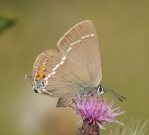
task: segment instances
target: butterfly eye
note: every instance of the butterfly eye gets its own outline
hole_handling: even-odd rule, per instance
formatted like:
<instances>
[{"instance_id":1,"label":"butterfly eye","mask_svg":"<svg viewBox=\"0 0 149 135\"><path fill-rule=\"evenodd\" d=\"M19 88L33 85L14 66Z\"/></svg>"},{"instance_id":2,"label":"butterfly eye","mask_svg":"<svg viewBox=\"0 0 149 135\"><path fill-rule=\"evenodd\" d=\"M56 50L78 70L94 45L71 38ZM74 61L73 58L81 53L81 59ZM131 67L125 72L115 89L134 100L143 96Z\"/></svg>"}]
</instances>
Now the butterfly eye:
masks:
<instances>
[{"instance_id":1,"label":"butterfly eye","mask_svg":"<svg viewBox=\"0 0 149 135\"><path fill-rule=\"evenodd\" d=\"M102 92L103 90L103 88L101 86L99 89L99 92Z\"/></svg>"}]
</instances>

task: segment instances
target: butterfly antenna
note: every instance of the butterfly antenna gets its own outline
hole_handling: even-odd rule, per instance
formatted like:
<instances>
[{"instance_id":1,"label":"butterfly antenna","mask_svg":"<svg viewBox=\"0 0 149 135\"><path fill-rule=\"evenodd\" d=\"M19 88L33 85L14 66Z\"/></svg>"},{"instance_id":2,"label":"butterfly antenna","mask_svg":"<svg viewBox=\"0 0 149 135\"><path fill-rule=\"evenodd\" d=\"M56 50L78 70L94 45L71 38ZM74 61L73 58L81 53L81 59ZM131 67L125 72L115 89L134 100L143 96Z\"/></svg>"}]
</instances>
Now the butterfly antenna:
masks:
<instances>
[{"instance_id":1,"label":"butterfly antenna","mask_svg":"<svg viewBox=\"0 0 149 135\"><path fill-rule=\"evenodd\" d=\"M113 95L117 97L117 99L121 101L122 102L125 100L127 100L127 98L121 95L117 92L113 91L115 90L105 88L105 92L108 91L112 93Z\"/></svg>"},{"instance_id":2,"label":"butterfly antenna","mask_svg":"<svg viewBox=\"0 0 149 135\"><path fill-rule=\"evenodd\" d=\"M32 76L26 75L25 73L25 78L26 80L30 80L31 84L33 84L33 80Z\"/></svg>"}]
</instances>

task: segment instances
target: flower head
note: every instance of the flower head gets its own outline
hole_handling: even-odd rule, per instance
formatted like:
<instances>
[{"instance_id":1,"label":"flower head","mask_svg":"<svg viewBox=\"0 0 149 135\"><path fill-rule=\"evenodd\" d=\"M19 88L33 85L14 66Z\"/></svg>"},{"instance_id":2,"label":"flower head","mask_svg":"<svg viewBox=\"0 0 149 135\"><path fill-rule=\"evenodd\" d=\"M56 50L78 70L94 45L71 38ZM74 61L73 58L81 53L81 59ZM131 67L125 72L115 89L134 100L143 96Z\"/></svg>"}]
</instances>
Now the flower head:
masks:
<instances>
[{"instance_id":1,"label":"flower head","mask_svg":"<svg viewBox=\"0 0 149 135\"><path fill-rule=\"evenodd\" d=\"M116 120L115 121L115 117L119 115L124 113L124 111L122 112L121 113L119 108L117 108L113 109L112 106L113 108L113 103L109 104L106 103L105 100L101 99L103 100L100 99L96 96L90 96L82 98L78 97L76 98L74 104L75 102L75 111L81 116L83 120L87 120L88 121L92 124L97 124L100 129L104 128L103 125L103 123L108 122L115 122L120 124L123 125L123 123L121 123Z\"/></svg>"}]
</instances>

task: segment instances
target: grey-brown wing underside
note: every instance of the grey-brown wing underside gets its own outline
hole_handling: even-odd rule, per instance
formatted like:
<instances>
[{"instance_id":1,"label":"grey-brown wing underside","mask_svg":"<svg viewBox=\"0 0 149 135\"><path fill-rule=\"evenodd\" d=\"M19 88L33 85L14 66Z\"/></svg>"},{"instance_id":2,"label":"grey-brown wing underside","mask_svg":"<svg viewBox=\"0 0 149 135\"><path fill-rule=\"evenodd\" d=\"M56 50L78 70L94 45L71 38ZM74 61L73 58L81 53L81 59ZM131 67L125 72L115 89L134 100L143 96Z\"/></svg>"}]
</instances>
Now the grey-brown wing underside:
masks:
<instances>
[{"instance_id":1,"label":"grey-brown wing underside","mask_svg":"<svg viewBox=\"0 0 149 135\"><path fill-rule=\"evenodd\" d=\"M84 68L79 64L77 64L67 58L62 54L56 50L48 50L43 52L36 58L34 65L33 72L33 76L34 80L37 80L39 74L44 74L44 78L43 79L47 81L47 83L45 89L46 90L50 93L51 93L50 95L55 97L68 96L72 96L77 93L75 92L79 90L84 86L81 84L83 80L87 80L88 76L87 72L85 71L82 72L80 69ZM88 80L89 82L89 79Z\"/></svg>"},{"instance_id":2,"label":"grey-brown wing underside","mask_svg":"<svg viewBox=\"0 0 149 135\"><path fill-rule=\"evenodd\" d=\"M77 92L88 86L93 86L93 87L97 86L100 82L102 75L101 61L100 56L98 40L96 32L93 24L92 21L88 20L80 23L71 28L58 42L57 47L58 45L58 51L54 50L48 50L40 54L37 58L35 62L35 65L34 70L37 71L40 64L44 62L45 64L46 69L45 74L45 79L48 82L46 87L45 88L52 96L61 97L75 96Z\"/></svg>"},{"instance_id":3,"label":"grey-brown wing underside","mask_svg":"<svg viewBox=\"0 0 149 135\"><path fill-rule=\"evenodd\" d=\"M96 32L95 28L92 21L90 20L85 20L87 21L83 21L77 24L73 27L67 32L64 35L58 42L57 46L61 53L66 56L72 61L77 64L80 64L82 68L78 69L80 70L84 69L87 73L89 78L88 78L90 82L89 85L91 85L91 84L95 86L99 85L100 82L102 77L102 73L101 58L100 54L98 38Z\"/></svg>"}]
</instances>

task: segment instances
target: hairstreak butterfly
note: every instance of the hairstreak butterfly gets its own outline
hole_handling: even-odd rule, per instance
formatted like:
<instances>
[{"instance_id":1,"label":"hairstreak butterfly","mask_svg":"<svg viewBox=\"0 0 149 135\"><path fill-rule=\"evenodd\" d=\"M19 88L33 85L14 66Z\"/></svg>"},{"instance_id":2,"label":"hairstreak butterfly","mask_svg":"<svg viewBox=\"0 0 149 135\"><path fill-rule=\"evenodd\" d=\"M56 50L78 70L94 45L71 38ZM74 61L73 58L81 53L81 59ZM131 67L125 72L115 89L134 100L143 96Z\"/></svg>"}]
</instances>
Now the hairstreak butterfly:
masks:
<instances>
[{"instance_id":1,"label":"hairstreak butterfly","mask_svg":"<svg viewBox=\"0 0 149 135\"><path fill-rule=\"evenodd\" d=\"M31 78L33 87L33 89L36 93L40 93L49 95L53 97L59 97L58 101L57 106L66 106L72 101L72 97L75 97L78 93L83 96L84 95L92 94L93 93L102 94L106 91L100 84L100 82L102 77L102 73L101 58L100 54L98 38L92 20L87 20L81 22L77 24L64 34L64 36L58 41L57 46L57 50L49 50L45 51L38 55L35 61L33 69L33 74ZM111 90L112 93L116 95L121 100L123 97Z\"/></svg>"}]
</instances>

